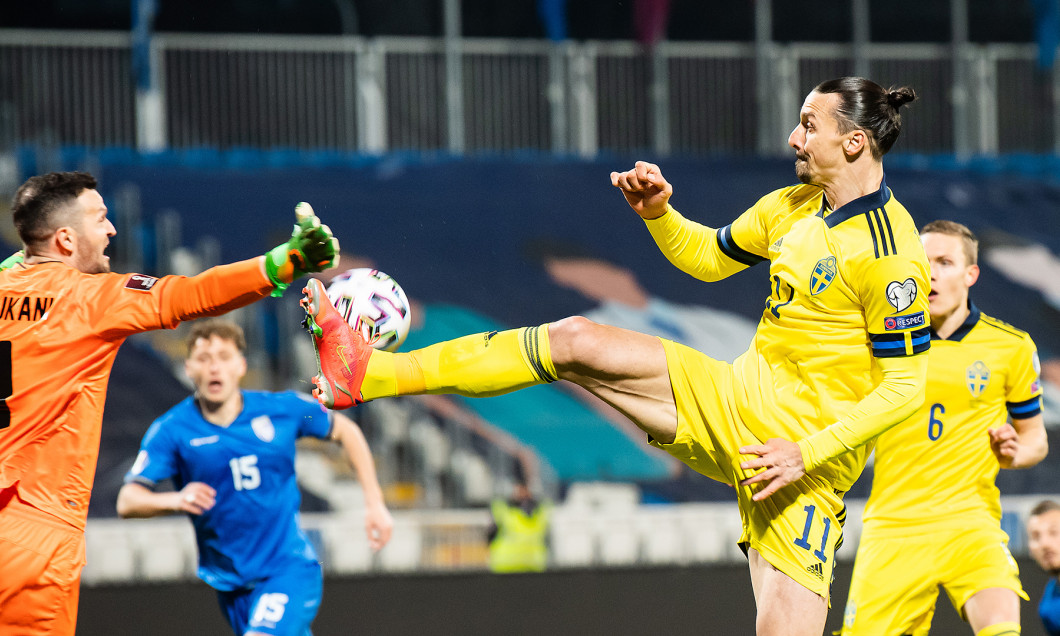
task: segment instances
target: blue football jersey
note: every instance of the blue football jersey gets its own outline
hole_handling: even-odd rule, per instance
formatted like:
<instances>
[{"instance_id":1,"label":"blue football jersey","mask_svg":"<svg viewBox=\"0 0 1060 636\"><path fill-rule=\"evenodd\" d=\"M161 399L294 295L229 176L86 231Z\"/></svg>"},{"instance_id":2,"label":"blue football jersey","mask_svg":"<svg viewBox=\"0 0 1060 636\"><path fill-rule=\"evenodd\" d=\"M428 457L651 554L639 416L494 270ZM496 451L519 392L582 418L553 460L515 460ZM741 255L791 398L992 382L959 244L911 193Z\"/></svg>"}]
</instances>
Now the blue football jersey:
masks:
<instances>
[{"instance_id":1,"label":"blue football jersey","mask_svg":"<svg viewBox=\"0 0 1060 636\"><path fill-rule=\"evenodd\" d=\"M205 421L193 396L185 399L152 423L144 437L137 460L125 479L153 488L157 483L171 478L179 490L192 481L206 483L216 490L216 505L201 516L190 515L195 530L199 554L199 577L215 589L225 591L237 589L280 571L293 562L318 560L314 550L299 526L300 495L295 476L295 441L300 436L328 437L331 426L329 413L315 401L294 392L243 391L244 409L227 428Z\"/></svg>"},{"instance_id":2,"label":"blue football jersey","mask_svg":"<svg viewBox=\"0 0 1060 636\"><path fill-rule=\"evenodd\" d=\"M1051 636L1060 636L1060 589L1058 589L1057 578L1053 576L1047 584L1039 604L1039 614L1046 632Z\"/></svg>"}]
</instances>

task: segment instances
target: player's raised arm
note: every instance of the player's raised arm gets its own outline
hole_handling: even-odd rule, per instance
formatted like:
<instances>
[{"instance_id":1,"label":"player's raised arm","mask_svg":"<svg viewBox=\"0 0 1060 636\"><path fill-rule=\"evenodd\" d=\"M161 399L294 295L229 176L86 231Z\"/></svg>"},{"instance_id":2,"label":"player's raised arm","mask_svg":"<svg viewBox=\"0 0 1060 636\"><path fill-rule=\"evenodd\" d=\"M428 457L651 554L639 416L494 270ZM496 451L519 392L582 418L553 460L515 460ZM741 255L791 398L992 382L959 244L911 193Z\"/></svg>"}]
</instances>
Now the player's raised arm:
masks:
<instances>
[{"instance_id":1,"label":"player's raised arm","mask_svg":"<svg viewBox=\"0 0 1060 636\"><path fill-rule=\"evenodd\" d=\"M771 207L776 197L767 195L731 225L717 229L686 219L668 203L674 189L655 164L638 161L632 170L611 173L611 183L621 190L631 208L641 216L664 256L677 268L700 280L707 281L719 280L767 259L769 241L760 216Z\"/></svg>"},{"instance_id":2,"label":"player's raised arm","mask_svg":"<svg viewBox=\"0 0 1060 636\"><path fill-rule=\"evenodd\" d=\"M309 273L319 272L334 266L339 256L339 245L328 226L322 224L308 204L303 202L296 207L296 224L289 240L257 258L211 268L194 277L166 276L156 283L160 297L159 315L162 326L171 327L179 322L207 316L216 316L246 305L267 295L278 296L296 279ZM135 324L118 324L117 329L127 328L135 331L158 326L143 323L143 319L132 316L128 319L116 314L113 320L128 322L131 318Z\"/></svg>"},{"instance_id":3,"label":"player's raised arm","mask_svg":"<svg viewBox=\"0 0 1060 636\"><path fill-rule=\"evenodd\" d=\"M657 165L641 161L637 161L633 169L623 172L612 172L610 176L612 184L620 189L632 209L639 215L646 220L658 218L666 213L669 199L673 192L672 186L666 181Z\"/></svg>"}]
</instances>

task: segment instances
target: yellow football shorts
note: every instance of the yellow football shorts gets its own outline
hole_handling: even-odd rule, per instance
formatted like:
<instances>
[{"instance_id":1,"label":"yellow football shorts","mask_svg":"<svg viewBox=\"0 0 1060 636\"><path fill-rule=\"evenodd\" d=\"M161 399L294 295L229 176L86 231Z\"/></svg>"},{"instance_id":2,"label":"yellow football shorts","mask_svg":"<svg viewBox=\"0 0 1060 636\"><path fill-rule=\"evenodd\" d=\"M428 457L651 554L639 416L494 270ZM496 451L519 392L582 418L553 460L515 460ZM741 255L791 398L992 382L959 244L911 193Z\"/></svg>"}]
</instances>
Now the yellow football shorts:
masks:
<instances>
[{"instance_id":1,"label":"yellow football shorts","mask_svg":"<svg viewBox=\"0 0 1060 636\"><path fill-rule=\"evenodd\" d=\"M734 397L733 369L730 364L715 360L698 351L667 340L662 339L678 414L677 433L674 443L663 444L651 439L649 443L666 451L701 474L735 486L743 525L741 547L755 549L772 565L805 587L827 599L835 560L834 555L842 540L842 523L845 519L845 508L840 494L821 478L811 474L784 487L765 500L755 502L750 499L763 485L739 486L739 481L751 476L754 471L743 471L738 464L745 459L738 454L740 446L765 443L750 432L737 415Z\"/></svg>"},{"instance_id":2,"label":"yellow football shorts","mask_svg":"<svg viewBox=\"0 0 1060 636\"><path fill-rule=\"evenodd\" d=\"M928 635L940 584L944 588L953 606L963 615L963 605L977 592L990 588L1006 588L1029 600L1020 583L1018 568L1007 547L1008 537L991 519L984 524L937 522L912 528L879 528L870 523L864 528L858 548L842 630L842 636L893 634L909 634L919 636Z\"/></svg>"}]
</instances>

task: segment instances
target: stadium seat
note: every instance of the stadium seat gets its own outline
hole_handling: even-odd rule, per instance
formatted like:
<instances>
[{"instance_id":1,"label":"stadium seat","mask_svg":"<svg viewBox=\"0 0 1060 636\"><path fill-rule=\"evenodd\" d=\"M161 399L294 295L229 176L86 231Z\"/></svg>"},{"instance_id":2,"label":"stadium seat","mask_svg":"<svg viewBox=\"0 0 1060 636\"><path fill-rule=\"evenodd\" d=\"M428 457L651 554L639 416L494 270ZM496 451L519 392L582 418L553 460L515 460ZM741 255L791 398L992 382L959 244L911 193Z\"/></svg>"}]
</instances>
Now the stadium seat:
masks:
<instances>
[{"instance_id":1,"label":"stadium seat","mask_svg":"<svg viewBox=\"0 0 1060 636\"><path fill-rule=\"evenodd\" d=\"M347 511L363 511L365 504L363 489L359 483L350 479L339 479L332 482L325 492L325 497L332 509L338 512Z\"/></svg>"},{"instance_id":2,"label":"stadium seat","mask_svg":"<svg viewBox=\"0 0 1060 636\"><path fill-rule=\"evenodd\" d=\"M320 518L320 522L312 524L322 535L326 553L320 556L326 571L338 574L366 572L372 570L373 556L361 521L352 515L345 516L327 515ZM306 520L305 525L307 529L312 525Z\"/></svg>"},{"instance_id":3,"label":"stadium seat","mask_svg":"<svg viewBox=\"0 0 1060 636\"><path fill-rule=\"evenodd\" d=\"M461 506L483 506L488 504L493 497L493 482L489 466L483 458L469 450L458 449L451 454L450 468L462 499Z\"/></svg>"},{"instance_id":4,"label":"stadium seat","mask_svg":"<svg viewBox=\"0 0 1060 636\"><path fill-rule=\"evenodd\" d=\"M642 546L641 553L643 562L654 564L667 564L687 562L689 558L686 542L687 537L681 522L683 516L682 512L671 507L651 506L643 506L637 513L636 525Z\"/></svg>"},{"instance_id":5,"label":"stadium seat","mask_svg":"<svg viewBox=\"0 0 1060 636\"><path fill-rule=\"evenodd\" d=\"M138 557L138 572L142 578L154 581L171 581L189 578L194 573L194 547L191 553L187 552L188 538L194 545L194 531L186 520L179 518L164 518L155 520L129 521L129 537Z\"/></svg>"},{"instance_id":6,"label":"stadium seat","mask_svg":"<svg viewBox=\"0 0 1060 636\"><path fill-rule=\"evenodd\" d=\"M557 509L551 525L550 536L552 563L558 567L586 567L592 565L595 559L596 543L592 515L583 511Z\"/></svg>"},{"instance_id":7,"label":"stadium seat","mask_svg":"<svg viewBox=\"0 0 1060 636\"><path fill-rule=\"evenodd\" d=\"M448 467L451 448L450 441L431 418L422 414L411 422L409 430L410 440L415 453L422 462L425 475L431 476L440 474Z\"/></svg>"},{"instance_id":8,"label":"stadium seat","mask_svg":"<svg viewBox=\"0 0 1060 636\"><path fill-rule=\"evenodd\" d=\"M86 564L81 578L86 584L103 583L132 582L136 577L135 554L126 532L125 521L119 520L102 520L89 523L86 529Z\"/></svg>"},{"instance_id":9,"label":"stadium seat","mask_svg":"<svg viewBox=\"0 0 1060 636\"><path fill-rule=\"evenodd\" d=\"M593 526L599 551L600 563L611 566L636 564L640 558L641 541L636 514L610 514L596 516L593 520Z\"/></svg>"},{"instance_id":10,"label":"stadium seat","mask_svg":"<svg viewBox=\"0 0 1060 636\"><path fill-rule=\"evenodd\" d=\"M326 499L335 479L334 471L322 453L313 450L299 448L295 460L295 468L298 484L313 494Z\"/></svg>"},{"instance_id":11,"label":"stadium seat","mask_svg":"<svg viewBox=\"0 0 1060 636\"><path fill-rule=\"evenodd\" d=\"M379 443L384 446L388 446L407 441L409 433L409 427L413 411L408 401L399 399L393 400L380 400L371 402L363 406L371 414L372 418L384 425L374 427L374 431L377 435Z\"/></svg>"},{"instance_id":12,"label":"stadium seat","mask_svg":"<svg viewBox=\"0 0 1060 636\"><path fill-rule=\"evenodd\" d=\"M419 568L421 564L421 556L423 543L422 530L419 525L396 517L391 540L385 548L379 552L380 564L383 569L389 571L411 571Z\"/></svg>"},{"instance_id":13,"label":"stadium seat","mask_svg":"<svg viewBox=\"0 0 1060 636\"><path fill-rule=\"evenodd\" d=\"M690 561L702 563L715 563L729 560L735 544L739 535L732 536L730 528L726 528L722 520L724 515L719 511L715 511L705 507L686 508L683 511L680 523L685 540L687 556Z\"/></svg>"},{"instance_id":14,"label":"stadium seat","mask_svg":"<svg viewBox=\"0 0 1060 636\"><path fill-rule=\"evenodd\" d=\"M606 510L612 512L634 510L640 502L639 488L635 484L629 483L588 482L576 482L571 484L568 490L564 505L574 508L585 508L602 511Z\"/></svg>"}]
</instances>

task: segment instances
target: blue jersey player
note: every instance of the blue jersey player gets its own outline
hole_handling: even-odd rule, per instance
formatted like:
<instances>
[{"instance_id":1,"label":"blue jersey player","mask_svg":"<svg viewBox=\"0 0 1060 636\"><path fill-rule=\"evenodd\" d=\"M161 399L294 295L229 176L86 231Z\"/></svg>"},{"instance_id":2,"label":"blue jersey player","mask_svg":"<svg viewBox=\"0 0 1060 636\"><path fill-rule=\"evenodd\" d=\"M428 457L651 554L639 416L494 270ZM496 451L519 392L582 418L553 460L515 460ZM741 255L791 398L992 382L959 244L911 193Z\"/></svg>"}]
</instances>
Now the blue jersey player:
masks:
<instances>
[{"instance_id":1,"label":"blue jersey player","mask_svg":"<svg viewBox=\"0 0 1060 636\"><path fill-rule=\"evenodd\" d=\"M339 441L357 473L366 499L366 529L371 547L378 550L388 541L394 524L383 500L367 442L355 422L339 414L331 415L316 403L293 392L274 393L239 389L246 370L245 341L240 327L223 319L197 323L190 334L185 369L196 388L195 394L179 403L152 424L142 442L140 452L118 496L117 509L122 517L148 517L177 512L189 513L197 538L200 578L217 590L221 608L236 635L308 635L322 596L322 572L316 553L297 523L300 497L295 474L295 440L303 435ZM174 492L153 492L154 485L171 478L178 490Z\"/></svg>"},{"instance_id":2,"label":"blue jersey player","mask_svg":"<svg viewBox=\"0 0 1060 636\"><path fill-rule=\"evenodd\" d=\"M1039 603L1039 614L1046 632L1051 636L1060 636L1060 588L1057 583L1060 578L1060 504L1051 500L1043 500L1032 509L1027 525L1030 552L1035 561L1051 576Z\"/></svg>"}]
</instances>

